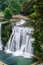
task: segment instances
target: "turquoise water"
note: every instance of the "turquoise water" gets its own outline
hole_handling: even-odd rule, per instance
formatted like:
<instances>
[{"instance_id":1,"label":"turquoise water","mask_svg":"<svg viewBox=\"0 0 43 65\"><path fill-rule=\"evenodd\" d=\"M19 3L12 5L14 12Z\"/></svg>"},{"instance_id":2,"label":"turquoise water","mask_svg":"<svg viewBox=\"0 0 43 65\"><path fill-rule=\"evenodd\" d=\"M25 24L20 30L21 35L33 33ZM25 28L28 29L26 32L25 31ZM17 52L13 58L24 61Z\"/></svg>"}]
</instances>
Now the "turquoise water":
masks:
<instances>
[{"instance_id":1,"label":"turquoise water","mask_svg":"<svg viewBox=\"0 0 43 65\"><path fill-rule=\"evenodd\" d=\"M17 57L15 57L10 54L8 54L2 51L0 51L0 61L2 61L9 65L30 65L38 60L31 58L29 58Z\"/></svg>"}]
</instances>

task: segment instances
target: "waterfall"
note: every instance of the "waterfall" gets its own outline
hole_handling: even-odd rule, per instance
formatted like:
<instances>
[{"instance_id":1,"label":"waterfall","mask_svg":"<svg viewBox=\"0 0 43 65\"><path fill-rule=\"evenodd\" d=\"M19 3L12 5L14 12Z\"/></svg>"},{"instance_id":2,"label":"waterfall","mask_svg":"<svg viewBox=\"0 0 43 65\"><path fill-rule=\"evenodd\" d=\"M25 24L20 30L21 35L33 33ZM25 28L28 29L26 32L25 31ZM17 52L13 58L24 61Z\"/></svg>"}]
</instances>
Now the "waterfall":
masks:
<instances>
[{"instance_id":1,"label":"waterfall","mask_svg":"<svg viewBox=\"0 0 43 65\"><path fill-rule=\"evenodd\" d=\"M13 30L12 28L12 33L8 42L7 43L6 48L5 46L5 51L8 53L13 53L13 55L18 56L20 55L26 57L31 57L33 55L33 51L32 42L34 40L31 36L33 29L34 28L22 27L14 26Z\"/></svg>"},{"instance_id":2,"label":"waterfall","mask_svg":"<svg viewBox=\"0 0 43 65\"><path fill-rule=\"evenodd\" d=\"M25 20L21 20L20 22L19 20L19 24L17 21L16 26L15 25L12 29L12 33L9 40L8 40L7 44L5 48L5 52L7 53L11 53L15 56L22 56L28 58L29 57L30 58L33 54L33 53L32 41L34 41L34 40L31 35L33 30L33 28L31 27L20 27L18 26L26 22Z\"/></svg>"},{"instance_id":3,"label":"waterfall","mask_svg":"<svg viewBox=\"0 0 43 65\"><path fill-rule=\"evenodd\" d=\"M1 35L1 26L2 24L0 22L0 50L2 50L2 46Z\"/></svg>"}]
</instances>

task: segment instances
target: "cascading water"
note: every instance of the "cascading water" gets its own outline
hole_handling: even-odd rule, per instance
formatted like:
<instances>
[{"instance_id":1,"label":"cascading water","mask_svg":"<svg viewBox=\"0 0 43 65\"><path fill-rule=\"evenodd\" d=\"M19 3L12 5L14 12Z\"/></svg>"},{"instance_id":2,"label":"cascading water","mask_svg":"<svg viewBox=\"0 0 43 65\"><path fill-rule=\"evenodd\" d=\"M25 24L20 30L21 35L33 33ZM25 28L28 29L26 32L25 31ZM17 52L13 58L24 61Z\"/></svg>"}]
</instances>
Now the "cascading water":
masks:
<instances>
[{"instance_id":1,"label":"cascading water","mask_svg":"<svg viewBox=\"0 0 43 65\"><path fill-rule=\"evenodd\" d=\"M34 40L31 36L33 29L34 28L22 27L14 26L13 30L12 28L12 33L10 38L8 42L7 43L6 48L5 46L5 51L8 53L13 53L14 56L20 56L20 55L24 57L30 58L33 54L33 52L32 41Z\"/></svg>"},{"instance_id":2,"label":"cascading water","mask_svg":"<svg viewBox=\"0 0 43 65\"><path fill-rule=\"evenodd\" d=\"M2 50L2 46L1 35L1 26L2 24L0 22L0 50Z\"/></svg>"}]
</instances>

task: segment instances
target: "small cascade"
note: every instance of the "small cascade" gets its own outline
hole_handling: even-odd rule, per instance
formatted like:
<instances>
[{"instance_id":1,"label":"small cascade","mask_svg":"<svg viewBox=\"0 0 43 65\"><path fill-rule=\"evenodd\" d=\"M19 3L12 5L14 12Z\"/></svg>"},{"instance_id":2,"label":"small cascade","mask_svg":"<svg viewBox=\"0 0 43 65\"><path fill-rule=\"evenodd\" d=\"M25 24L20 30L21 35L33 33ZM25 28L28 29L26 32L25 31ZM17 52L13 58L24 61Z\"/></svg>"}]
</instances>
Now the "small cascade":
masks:
<instances>
[{"instance_id":1,"label":"small cascade","mask_svg":"<svg viewBox=\"0 0 43 65\"><path fill-rule=\"evenodd\" d=\"M0 24L0 50L2 50L2 46L1 35L1 22Z\"/></svg>"},{"instance_id":2,"label":"small cascade","mask_svg":"<svg viewBox=\"0 0 43 65\"><path fill-rule=\"evenodd\" d=\"M12 33L10 38L8 42L7 43L6 47L5 48L5 52L9 53L13 53L14 56L21 56L29 58L33 55L33 51L32 42L34 40L31 36L33 29L33 28L28 27L30 28L26 27L22 27L14 26L13 30L12 28Z\"/></svg>"},{"instance_id":3,"label":"small cascade","mask_svg":"<svg viewBox=\"0 0 43 65\"><path fill-rule=\"evenodd\" d=\"M17 26L20 25L24 24L26 21L21 19L21 21L17 22L16 23Z\"/></svg>"}]
</instances>

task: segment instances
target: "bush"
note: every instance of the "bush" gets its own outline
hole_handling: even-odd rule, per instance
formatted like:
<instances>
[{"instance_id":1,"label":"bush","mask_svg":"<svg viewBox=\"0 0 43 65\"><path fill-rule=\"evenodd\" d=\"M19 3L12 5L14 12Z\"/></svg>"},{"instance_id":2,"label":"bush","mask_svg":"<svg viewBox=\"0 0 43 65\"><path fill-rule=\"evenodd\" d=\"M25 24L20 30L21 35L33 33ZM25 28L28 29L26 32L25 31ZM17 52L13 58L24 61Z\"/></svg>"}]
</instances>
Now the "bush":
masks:
<instances>
[{"instance_id":1,"label":"bush","mask_svg":"<svg viewBox=\"0 0 43 65\"><path fill-rule=\"evenodd\" d=\"M4 12L4 15L5 19L9 19L12 18L12 12L10 8L6 8Z\"/></svg>"},{"instance_id":2,"label":"bush","mask_svg":"<svg viewBox=\"0 0 43 65\"><path fill-rule=\"evenodd\" d=\"M34 13L30 14L30 17L34 19L36 19L38 17L37 12L32 12Z\"/></svg>"}]
</instances>

